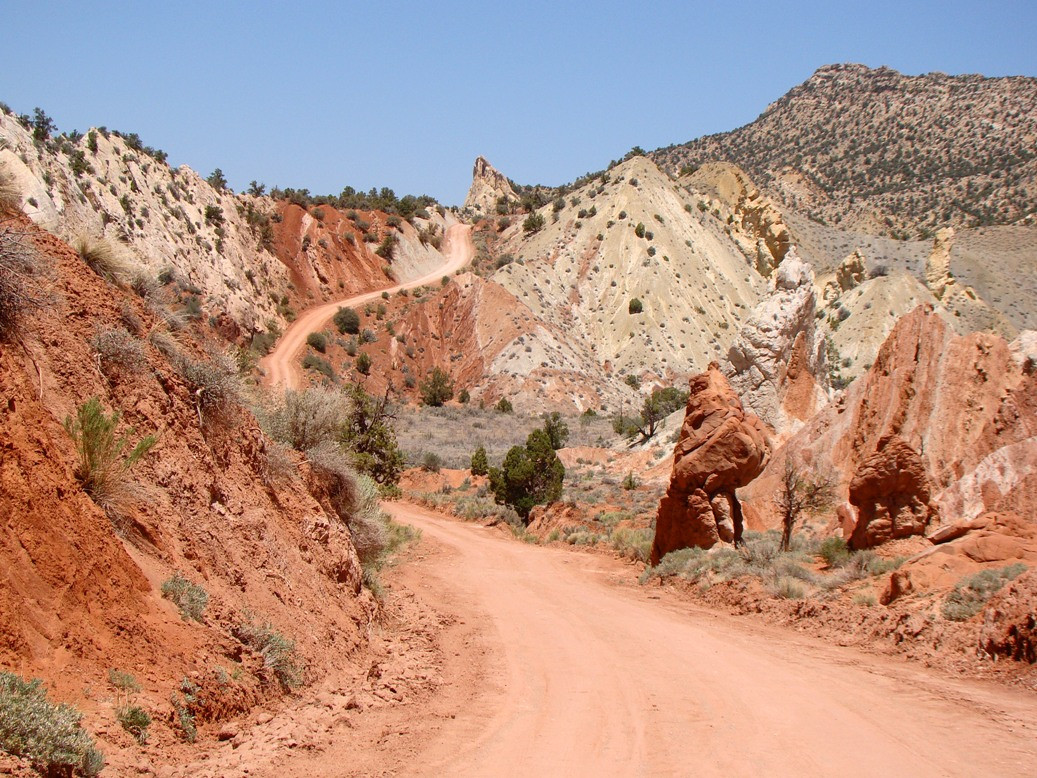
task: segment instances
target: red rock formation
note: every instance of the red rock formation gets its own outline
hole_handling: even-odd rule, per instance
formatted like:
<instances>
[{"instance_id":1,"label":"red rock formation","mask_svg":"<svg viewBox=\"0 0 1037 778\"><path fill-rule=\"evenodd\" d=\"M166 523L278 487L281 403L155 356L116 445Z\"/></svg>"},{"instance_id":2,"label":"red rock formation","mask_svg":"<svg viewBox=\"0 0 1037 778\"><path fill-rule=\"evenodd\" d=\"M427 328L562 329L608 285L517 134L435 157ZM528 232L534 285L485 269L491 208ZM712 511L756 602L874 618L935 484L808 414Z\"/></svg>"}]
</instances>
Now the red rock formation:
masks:
<instances>
[{"instance_id":1,"label":"red rock formation","mask_svg":"<svg viewBox=\"0 0 1037 778\"><path fill-rule=\"evenodd\" d=\"M862 463L849 486L849 501L857 510L857 522L850 539L850 547L857 549L872 547L892 539L924 533L931 520L939 515L931 500L930 488L921 457L895 434L881 439L875 452Z\"/></svg>"},{"instance_id":2,"label":"red rock formation","mask_svg":"<svg viewBox=\"0 0 1037 778\"><path fill-rule=\"evenodd\" d=\"M1017 356L1002 338L985 332L959 337L933 309L920 306L898 322L866 375L855 381L838 401L828 406L777 451L763 474L746 491L745 496L754 500L755 518L761 528L779 525L766 499L774 490L788 452L795 452L837 475L840 495L848 496L850 484L884 439L894 434L918 455L930 494L920 502L934 502L943 523L974 519L991 510L1034 517L1037 504L1037 374L1026 368L1026 360ZM848 503L838 510L844 527L851 531L858 525L857 511Z\"/></svg>"},{"instance_id":3,"label":"red rock formation","mask_svg":"<svg viewBox=\"0 0 1037 778\"><path fill-rule=\"evenodd\" d=\"M983 628L980 638L980 646L988 655L1003 657L1032 664L1037 663L1037 571L1028 571L992 598L986 609Z\"/></svg>"},{"instance_id":4,"label":"red rock formation","mask_svg":"<svg viewBox=\"0 0 1037 778\"><path fill-rule=\"evenodd\" d=\"M751 481L762 469L769 451L769 445L764 425L758 418L745 412L740 401L714 361L704 373L692 377L685 419L674 454L674 463L669 487L659 506L651 562L656 565L663 555L675 549L694 546L708 548L720 541L736 541L741 535L742 523L740 506L734 491Z\"/></svg>"}]
</instances>

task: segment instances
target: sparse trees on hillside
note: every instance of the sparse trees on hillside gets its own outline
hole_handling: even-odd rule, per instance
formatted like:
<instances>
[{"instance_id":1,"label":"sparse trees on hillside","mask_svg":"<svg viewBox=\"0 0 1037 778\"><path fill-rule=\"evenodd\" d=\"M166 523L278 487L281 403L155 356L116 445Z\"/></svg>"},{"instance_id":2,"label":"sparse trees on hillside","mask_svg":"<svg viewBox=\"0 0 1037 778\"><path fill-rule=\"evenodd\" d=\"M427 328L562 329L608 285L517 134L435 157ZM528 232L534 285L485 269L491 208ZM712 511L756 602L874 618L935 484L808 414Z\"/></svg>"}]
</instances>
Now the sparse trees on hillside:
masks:
<instances>
[{"instance_id":1,"label":"sparse trees on hillside","mask_svg":"<svg viewBox=\"0 0 1037 778\"><path fill-rule=\"evenodd\" d=\"M228 189L228 183L221 169L217 168L207 177L206 181L215 189L222 191Z\"/></svg>"}]
</instances>

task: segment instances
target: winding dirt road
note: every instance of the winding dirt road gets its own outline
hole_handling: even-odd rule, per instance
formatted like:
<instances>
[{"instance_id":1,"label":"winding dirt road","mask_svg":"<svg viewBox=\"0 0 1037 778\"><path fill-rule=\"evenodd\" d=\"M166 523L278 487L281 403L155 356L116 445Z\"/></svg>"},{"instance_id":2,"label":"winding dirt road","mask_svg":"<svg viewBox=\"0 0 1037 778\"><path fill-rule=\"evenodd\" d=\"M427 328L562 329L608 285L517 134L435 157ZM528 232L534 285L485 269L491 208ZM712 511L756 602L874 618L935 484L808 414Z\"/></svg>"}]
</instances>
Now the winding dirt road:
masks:
<instances>
[{"instance_id":1,"label":"winding dirt road","mask_svg":"<svg viewBox=\"0 0 1037 778\"><path fill-rule=\"evenodd\" d=\"M401 284L314 306L303 311L283 334L271 352L258 362L264 374L263 385L278 389L299 389L303 383L303 373L300 361L300 354L310 333L322 330L340 307L352 307L380 298L383 292L394 293L402 289L408 289L438 281L444 276L452 274L469 263L475 254L471 236L471 226L462 224L454 224L446 230L443 253L447 260L445 264L423 276Z\"/></svg>"},{"instance_id":2,"label":"winding dirt road","mask_svg":"<svg viewBox=\"0 0 1037 778\"><path fill-rule=\"evenodd\" d=\"M473 688L453 690L457 711L409 755L401 774L485 776L885 776L1032 775L1037 761L1037 696L992 685L941 678L923 669L829 645L791 632L702 610L632 581L630 567L613 559L518 543L489 528L454 521L408 504L389 506L396 519L423 529L423 544L440 550L426 559L422 577L435 601L448 601L473 628L484 651L472 651L471 662L483 656Z\"/></svg>"}]
</instances>

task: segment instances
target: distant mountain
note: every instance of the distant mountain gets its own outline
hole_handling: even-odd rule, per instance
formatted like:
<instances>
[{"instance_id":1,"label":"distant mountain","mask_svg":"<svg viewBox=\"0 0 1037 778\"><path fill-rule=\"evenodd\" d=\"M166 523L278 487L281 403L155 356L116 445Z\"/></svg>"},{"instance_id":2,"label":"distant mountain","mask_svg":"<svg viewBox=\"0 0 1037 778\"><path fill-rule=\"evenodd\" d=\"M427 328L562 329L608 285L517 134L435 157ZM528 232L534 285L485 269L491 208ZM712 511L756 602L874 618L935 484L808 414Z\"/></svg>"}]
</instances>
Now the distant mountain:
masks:
<instances>
[{"instance_id":1,"label":"distant mountain","mask_svg":"<svg viewBox=\"0 0 1037 778\"><path fill-rule=\"evenodd\" d=\"M1033 224L1037 218L1037 79L1029 77L988 78L978 75L950 76L938 73L907 77L891 69L849 64L825 66L771 105L755 121L741 128L654 151L651 156L664 169L672 173L715 160L731 161L746 170L755 181L782 203L826 224L901 237L927 237L939 227Z\"/></svg>"}]
</instances>

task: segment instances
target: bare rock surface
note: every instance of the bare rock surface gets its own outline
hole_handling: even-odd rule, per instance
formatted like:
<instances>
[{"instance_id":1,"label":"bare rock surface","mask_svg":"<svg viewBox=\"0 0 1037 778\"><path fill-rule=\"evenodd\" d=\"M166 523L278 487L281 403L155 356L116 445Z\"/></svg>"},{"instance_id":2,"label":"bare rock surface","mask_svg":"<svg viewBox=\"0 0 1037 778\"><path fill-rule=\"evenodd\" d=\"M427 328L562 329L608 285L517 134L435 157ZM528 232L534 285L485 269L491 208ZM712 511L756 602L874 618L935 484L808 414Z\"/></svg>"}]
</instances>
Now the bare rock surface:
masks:
<instances>
[{"instance_id":1,"label":"bare rock surface","mask_svg":"<svg viewBox=\"0 0 1037 778\"><path fill-rule=\"evenodd\" d=\"M827 402L824 343L815 333L815 304L814 275L810 266L798 258L793 246L773 274L771 294L756 306L728 351L723 367L732 387L748 408L782 435L792 431Z\"/></svg>"},{"instance_id":2,"label":"bare rock surface","mask_svg":"<svg viewBox=\"0 0 1037 778\"><path fill-rule=\"evenodd\" d=\"M464 203L464 208L487 214L493 214L498 200L503 197L511 201L517 201L518 197L506 176L495 168L484 157L478 156L475 161L473 168L473 180Z\"/></svg>"}]
</instances>

